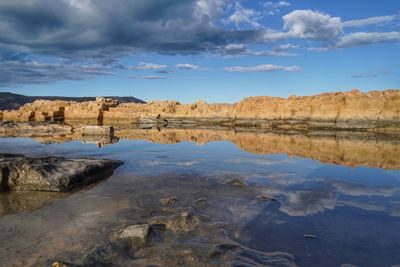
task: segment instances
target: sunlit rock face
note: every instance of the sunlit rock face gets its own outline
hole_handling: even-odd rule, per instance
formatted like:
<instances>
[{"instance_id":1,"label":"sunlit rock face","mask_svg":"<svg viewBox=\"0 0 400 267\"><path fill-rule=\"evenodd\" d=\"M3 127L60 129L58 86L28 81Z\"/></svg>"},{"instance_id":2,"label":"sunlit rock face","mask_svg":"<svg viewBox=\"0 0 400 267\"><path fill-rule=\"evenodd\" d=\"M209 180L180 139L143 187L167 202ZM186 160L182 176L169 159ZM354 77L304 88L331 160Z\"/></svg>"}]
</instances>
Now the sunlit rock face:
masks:
<instances>
[{"instance_id":1,"label":"sunlit rock face","mask_svg":"<svg viewBox=\"0 0 400 267\"><path fill-rule=\"evenodd\" d=\"M115 100L103 98L99 98L95 101L80 102L39 100L25 105L16 111L3 111L1 119L9 121L28 121L63 120L67 122L86 121L99 124L129 123L166 126L184 126L203 125L249 127L288 129L332 129L365 130L384 132L398 132L400 128L400 90L374 91L363 93L355 90L350 92L326 93L313 96L300 97L294 96L288 98L268 97L249 97L235 104L209 104L200 100L193 104L181 104L176 101L154 101L147 104L130 103L120 104Z\"/></svg>"}]
</instances>

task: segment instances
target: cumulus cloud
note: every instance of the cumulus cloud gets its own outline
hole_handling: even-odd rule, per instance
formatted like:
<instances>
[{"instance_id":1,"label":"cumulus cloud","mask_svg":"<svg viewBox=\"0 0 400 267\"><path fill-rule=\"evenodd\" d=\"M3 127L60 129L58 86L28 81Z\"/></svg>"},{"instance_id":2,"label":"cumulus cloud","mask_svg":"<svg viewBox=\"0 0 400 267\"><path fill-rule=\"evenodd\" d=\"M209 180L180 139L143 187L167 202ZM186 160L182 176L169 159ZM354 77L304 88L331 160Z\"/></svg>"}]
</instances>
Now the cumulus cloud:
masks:
<instances>
[{"instance_id":1,"label":"cumulus cloud","mask_svg":"<svg viewBox=\"0 0 400 267\"><path fill-rule=\"evenodd\" d=\"M182 1L174 0L166 2L162 0L132 0L99 1L33 0L26 1L2 0L0 4L0 43L12 46L18 49L39 53L73 56L98 57L111 53L156 52L167 54L173 54L196 53L209 50L217 45L226 44L226 38L236 38L245 39L254 37L254 32L245 33L234 31L227 31L214 25L214 21L225 1L211 0L194 0Z\"/></svg>"},{"instance_id":2,"label":"cumulus cloud","mask_svg":"<svg viewBox=\"0 0 400 267\"><path fill-rule=\"evenodd\" d=\"M342 22L340 18L317 11L307 10L296 10L283 17L283 29L270 29L263 25L261 19L265 13L248 7L245 1L211 0L150 0L122 0L104 1L82 0L28 0L24 1L2 0L0 4L0 60L4 66L12 61L19 66L19 73L25 65L24 72L37 71L43 74L43 67L29 65L32 60L23 59L28 55L38 57L42 56L66 59L63 63L54 64L49 68L47 77L56 77L50 73L69 68L72 62L88 62L102 73L107 74L116 69L126 68L116 59L137 53L156 53L164 55L183 55L205 53L213 55L234 56L273 56L290 55L286 50L293 49L276 46L270 51L266 49L255 51L248 48L255 44L262 44L290 39L309 39L323 42L321 50L336 48L343 48L366 44L399 41L399 32L361 32L344 35L343 28L385 23L396 20L396 16L381 16ZM150 63L144 63L129 68L135 70L146 70L161 71L168 66ZM275 9L287 7L291 4L286 1L271 1L264 4L264 8ZM88 74L89 68L82 72L82 79L100 74ZM221 19L238 27L233 29L221 23ZM68 75L63 75L70 77L71 71L67 71ZM0 77L4 82L8 77ZM78 78L79 74L75 72L74 77ZM3 72L0 76L5 76L7 72ZM280 68L279 70L293 70ZM15 80L26 83L20 79ZM238 29L244 27L248 29Z\"/></svg>"},{"instance_id":3,"label":"cumulus cloud","mask_svg":"<svg viewBox=\"0 0 400 267\"><path fill-rule=\"evenodd\" d=\"M200 67L200 66L192 64L188 64L186 63L184 64L178 64L174 66L177 68L183 70L192 70L199 69Z\"/></svg>"},{"instance_id":4,"label":"cumulus cloud","mask_svg":"<svg viewBox=\"0 0 400 267\"><path fill-rule=\"evenodd\" d=\"M351 20L343 22L342 25L344 27L361 27L370 25L374 25L379 24L391 22L397 19L399 19L399 15L391 15L387 16L379 16L371 17L363 19Z\"/></svg>"},{"instance_id":5,"label":"cumulus cloud","mask_svg":"<svg viewBox=\"0 0 400 267\"><path fill-rule=\"evenodd\" d=\"M330 15L316 11L308 10L296 10L284 16L283 15L284 27L290 37L305 38L315 39L322 40L328 40L336 38L342 34L342 25L340 17L331 17Z\"/></svg>"},{"instance_id":6,"label":"cumulus cloud","mask_svg":"<svg viewBox=\"0 0 400 267\"><path fill-rule=\"evenodd\" d=\"M200 17L206 16L211 18L215 18L220 15L224 11L224 7L226 6L229 1L230 0L197 0L196 3L196 15Z\"/></svg>"},{"instance_id":7,"label":"cumulus cloud","mask_svg":"<svg viewBox=\"0 0 400 267\"><path fill-rule=\"evenodd\" d=\"M248 67L244 66L239 66L227 67L223 68L224 71L235 72L266 72L279 71L298 72L302 70L299 66L282 66L270 64L264 64L260 65Z\"/></svg>"}]
</instances>

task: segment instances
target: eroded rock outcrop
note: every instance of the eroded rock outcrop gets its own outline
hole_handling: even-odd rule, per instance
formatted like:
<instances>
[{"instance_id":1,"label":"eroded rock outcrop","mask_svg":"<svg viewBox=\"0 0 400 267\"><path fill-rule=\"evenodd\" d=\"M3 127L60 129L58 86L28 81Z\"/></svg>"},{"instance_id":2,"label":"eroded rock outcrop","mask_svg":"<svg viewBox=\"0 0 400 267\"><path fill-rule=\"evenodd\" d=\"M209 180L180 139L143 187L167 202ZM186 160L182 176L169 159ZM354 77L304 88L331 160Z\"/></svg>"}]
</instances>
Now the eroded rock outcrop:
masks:
<instances>
[{"instance_id":1,"label":"eroded rock outcrop","mask_svg":"<svg viewBox=\"0 0 400 267\"><path fill-rule=\"evenodd\" d=\"M0 154L0 177L1 191L69 191L76 187L94 182L105 178L111 175L114 169L122 164L121 161L101 159L68 159L60 157L27 158L26 156L11 154Z\"/></svg>"},{"instance_id":2,"label":"eroded rock outcrop","mask_svg":"<svg viewBox=\"0 0 400 267\"><path fill-rule=\"evenodd\" d=\"M147 104L131 103L120 104L110 99L99 98L95 101L82 102L56 101L41 100L25 105L16 111L3 111L3 120L24 121L63 120L76 123L88 121L93 123L113 125L117 123L129 123L142 124L146 126L207 126L211 125L222 126L272 128L289 129L287 128L304 129L368 130L382 132L400 132L400 91L396 90L361 92L354 90L350 92L326 93L305 97L293 96L288 98L270 97L248 97L235 104L208 104L202 100L192 104L181 104L176 101L154 101Z\"/></svg>"}]
</instances>

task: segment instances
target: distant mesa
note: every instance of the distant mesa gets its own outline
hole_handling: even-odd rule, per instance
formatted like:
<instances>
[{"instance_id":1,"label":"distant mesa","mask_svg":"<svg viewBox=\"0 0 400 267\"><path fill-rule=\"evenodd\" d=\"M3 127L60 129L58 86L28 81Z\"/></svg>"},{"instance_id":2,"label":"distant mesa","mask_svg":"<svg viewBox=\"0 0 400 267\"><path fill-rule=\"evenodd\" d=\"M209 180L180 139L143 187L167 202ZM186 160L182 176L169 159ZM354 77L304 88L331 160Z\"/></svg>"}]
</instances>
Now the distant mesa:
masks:
<instances>
[{"instance_id":1,"label":"distant mesa","mask_svg":"<svg viewBox=\"0 0 400 267\"><path fill-rule=\"evenodd\" d=\"M28 96L17 94L6 92L0 92L0 110L14 110L18 109L25 104L34 102L34 101L42 99L43 100L53 100L74 101L78 102L89 101L95 101L97 97L71 97L49 96ZM121 103L145 103L145 101L139 99L134 97L127 97L109 96L104 97L107 98L111 98L117 100Z\"/></svg>"}]
</instances>

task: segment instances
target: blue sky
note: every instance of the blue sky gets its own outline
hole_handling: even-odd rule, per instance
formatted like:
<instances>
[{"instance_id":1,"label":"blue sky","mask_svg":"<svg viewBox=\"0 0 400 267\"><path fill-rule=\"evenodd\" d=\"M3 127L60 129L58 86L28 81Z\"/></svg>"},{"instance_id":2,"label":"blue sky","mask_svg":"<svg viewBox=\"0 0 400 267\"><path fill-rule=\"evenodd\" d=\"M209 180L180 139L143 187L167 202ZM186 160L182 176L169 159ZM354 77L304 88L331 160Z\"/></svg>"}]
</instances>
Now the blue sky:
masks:
<instances>
[{"instance_id":1,"label":"blue sky","mask_svg":"<svg viewBox=\"0 0 400 267\"><path fill-rule=\"evenodd\" d=\"M347 91L357 87L363 91L399 88L400 76L400 1L394 0L380 1L365 0L305 1L264 1L190 0L186 1L144 0L131 1L127 0L96 1L92 0L28 0L20 2L9 0L0 2L0 90L31 95L89 96L108 95L133 96L148 101L155 99L174 99L185 103L203 99L209 102L235 102L247 96L258 95L282 96L315 94L330 91Z\"/></svg>"}]
</instances>

